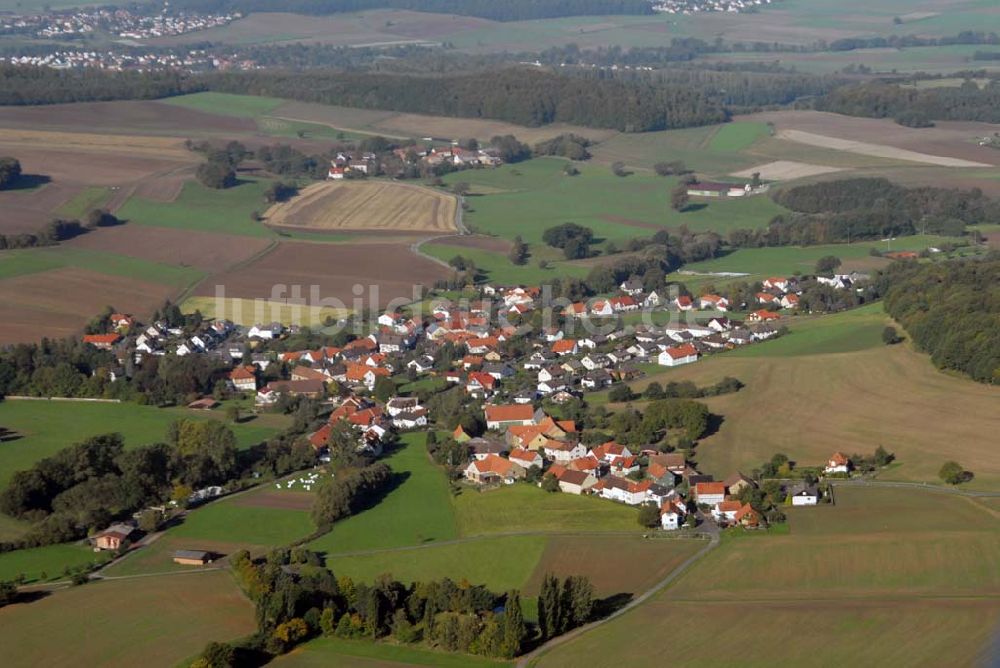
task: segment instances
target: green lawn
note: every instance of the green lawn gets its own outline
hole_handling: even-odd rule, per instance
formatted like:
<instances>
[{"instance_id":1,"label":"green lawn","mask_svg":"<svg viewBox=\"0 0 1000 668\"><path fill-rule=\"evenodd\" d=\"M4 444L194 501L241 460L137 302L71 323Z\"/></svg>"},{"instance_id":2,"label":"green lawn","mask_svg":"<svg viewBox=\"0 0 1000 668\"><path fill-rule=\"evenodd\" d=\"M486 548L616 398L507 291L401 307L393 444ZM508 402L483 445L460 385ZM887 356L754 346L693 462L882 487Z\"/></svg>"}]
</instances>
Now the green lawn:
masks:
<instances>
[{"instance_id":1,"label":"green lawn","mask_svg":"<svg viewBox=\"0 0 1000 668\"><path fill-rule=\"evenodd\" d=\"M262 223L251 220L251 213L267 208L262 198L268 182L249 179L234 187L221 190L210 189L195 182L186 182L179 197L173 202L163 203L132 196L121 209L118 215L134 224L150 225L180 229L198 230L246 236L269 237L275 234Z\"/></svg>"},{"instance_id":2,"label":"green lawn","mask_svg":"<svg viewBox=\"0 0 1000 668\"><path fill-rule=\"evenodd\" d=\"M273 547L283 546L309 535L315 528L308 511L247 505L241 502L245 496L237 496L230 499L224 499L209 504L188 514L183 523L168 533L176 540L214 541ZM270 489L270 485L265 485L262 490Z\"/></svg>"},{"instance_id":3,"label":"green lawn","mask_svg":"<svg viewBox=\"0 0 1000 668\"><path fill-rule=\"evenodd\" d=\"M769 130L765 123L741 121L722 125L710 140L709 147L712 151L730 153L744 151L760 138L769 135Z\"/></svg>"},{"instance_id":4,"label":"green lawn","mask_svg":"<svg viewBox=\"0 0 1000 668\"><path fill-rule=\"evenodd\" d=\"M254 118L266 115L284 103L281 99L248 95L240 95L212 92L202 92L168 98L161 102L209 113L246 118Z\"/></svg>"},{"instance_id":5,"label":"green lawn","mask_svg":"<svg viewBox=\"0 0 1000 668\"><path fill-rule=\"evenodd\" d=\"M312 549L332 554L353 551L415 545L455 538L458 534L447 481L443 470L430 460L425 447L426 434L422 433L409 433L402 436L402 446L385 460L395 473L405 477L400 485L394 489L375 507L336 523L330 532L310 544Z\"/></svg>"},{"instance_id":6,"label":"green lawn","mask_svg":"<svg viewBox=\"0 0 1000 668\"><path fill-rule=\"evenodd\" d=\"M107 552L95 553L88 545L74 544L59 544L42 547L14 551L0 554L0 581L11 580L20 575L24 575L27 583L63 579L64 569L105 561L111 557Z\"/></svg>"},{"instance_id":7,"label":"green lawn","mask_svg":"<svg viewBox=\"0 0 1000 668\"><path fill-rule=\"evenodd\" d=\"M179 418L210 419L205 413L180 409L164 409L127 403L118 404L106 403L7 400L0 403L0 424L22 436L18 439L0 443L0 487L4 486L15 471L26 469L39 460L75 443L94 435L115 431L122 433L127 446L138 446L164 439L168 423ZM274 415L233 426L239 445L246 447L266 439L277 431L283 420ZM210 414L212 418L222 419L222 414Z\"/></svg>"},{"instance_id":8,"label":"green lawn","mask_svg":"<svg viewBox=\"0 0 1000 668\"><path fill-rule=\"evenodd\" d=\"M525 265L515 265L508 259L507 255L486 250L452 246L445 243L428 243L420 247L424 253L447 262L459 255L473 262L479 271L485 276L486 280L503 284L543 284L565 276L584 278L590 270L590 266L548 259L559 257L555 250L541 244L536 244L531 247L532 256ZM539 255L549 260L549 267L545 269L538 267Z\"/></svg>"},{"instance_id":9,"label":"green lawn","mask_svg":"<svg viewBox=\"0 0 1000 668\"><path fill-rule=\"evenodd\" d=\"M327 565L336 575L347 575L356 580L370 582L380 575L387 573L404 582L434 580L448 577L456 581L465 580L471 583L482 584L495 591L522 587L533 573L545 548L547 538L543 536L506 536L424 548L377 553L353 557L338 557L327 560Z\"/></svg>"},{"instance_id":10,"label":"green lawn","mask_svg":"<svg viewBox=\"0 0 1000 668\"><path fill-rule=\"evenodd\" d=\"M272 665L287 668L306 668L336 666L353 666L357 668L385 668L389 666L434 666L444 668L485 668L509 664L471 655L443 653L421 648L366 641L322 637L311 641L276 659Z\"/></svg>"},{"instance_id":11,"label":"green lawn","mask_svg":"<svg viewBox=\"0 0 1000 668\"><path fill-rule=\"evenodd\" d=\"M461 536L470 536L522 531L548 531L552 532L637 530L637 509L603 499L560 493L548 493L533 485L516 484L499 489L483 492L467 489L454 500Z\"/></svg>"}]
</instances>

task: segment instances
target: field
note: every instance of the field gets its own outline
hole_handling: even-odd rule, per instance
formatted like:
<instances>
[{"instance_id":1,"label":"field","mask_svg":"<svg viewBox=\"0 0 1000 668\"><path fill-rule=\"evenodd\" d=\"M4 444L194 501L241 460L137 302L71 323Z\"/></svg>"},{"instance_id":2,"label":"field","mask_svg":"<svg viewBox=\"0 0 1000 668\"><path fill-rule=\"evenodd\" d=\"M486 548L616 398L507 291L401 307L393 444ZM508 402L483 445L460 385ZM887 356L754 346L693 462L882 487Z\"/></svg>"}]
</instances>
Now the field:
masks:
<instances>
[{"instance_id":1,"label":"field","mask_svg":"<svg viewBox=\"0 0 1000 668\"><path fill-rule=\"evenodd\" d=\"M0 581L9 581L23 575L27 584L65 579L64 569L78 567L106 561L111 558L109 553L101 553L95 554L88 544L59 544L8 552L0 554Z\"/></svg>"},{"instance_id":2,"label":"field","mask_svg":"<svg viewBox=\"0 0 1000 668\"><path fill-rule=\"evenodd\" d=\"M343 182L329 181L310 185L289 201L276 204L266 211L265 218L269 224L281 227L299 227L316 230L367 230L442 233L457 231L456 218L457 202L454 197L423 187L386 181L359 182Z\"/></svg>"},{"instance_id":3,"label":"field","mask_svg":"<svg viewBox=\"0 0 1000 668\"><path fill-rule=\"evenodd\" d=\"M95 435L111 432L119 432L125 437L126 447L147 444L163 440L170 421L182 418L197 419L223 419L223 415L183 409L162 409L131 404L49 401L29 401L7 400L0 403L0 424L18 434L19 438L0 443L0 487L4 486L15 471L28 468L37 461L75 443ZM239 445L246 447L266 439L284 425L285 419L279 416L265 416L233 426Z\"/></svg>"},{"instance_id":4,"label":"field","mask_svg":"<svg viewBox=\"0 0 1000 668\"><path fill-rule=\"evenodd\" d=\"M281 242L272 251L252 262L234 270L221 273L212 278L211 285L201 284L194 293L199 296L215 296L217 286L223 286L227 297L245 299L287 299L293 295L288 291L298 288L310 306L325 306L339 308L359 306L375 308L382 307L392 299L414 300L415 285L431 287L436 280L448 275L448 270L431 260L414 255L406 245L387 243L324 244L298 242ZM362 291L356 295L353 288L361 285Z\"/></svg>"},{"instance_id":5,"label":"field","mask_svg":"<svg viewBox=\"0 0 1000 668\"><path fill-rule=\"evenodd\" d=\"M676 584L635 610L542 656L537 666L579 665L583 660L600 665L609 658L635 665L654 665L647 649L631 641L637 629L656 638L670 633L672 662L682 665L772 665L776 660L837 666L853 662L884 665L974 665L985 658L989 640L1000 615L1000 579L990 565L1000 551L1000 535L981 509L961 498L899 490L837 488L837 505L791 510L789 535L724 538L722 545L680 577ZM726 628L725 642L704 643L705 628Z\"/></svg>"},{"instance_id":6,"label":"field","mask_svg":"<svg viewBox=\"0 0 1000 668\"><path fill-rule=\"evenodd\" d=\"M633 384L640 389L651 381L692 380L703 385L729 375L740 379L747 386L738 393L704 400L723 420L717 431L699 443L696 454L700 469L723 477L737 470L750 471L778 451L805 465L818 465L833 451L869 453L881 445L897 455L897 465L881 475L887 479L940 483L936 473L946 459L956 459L977 475L969 487L995 490L1000 488L1000 459L991 437L1000 427L1000 417L994 407L1000 395L998 388L982 385L936 370L925 355L915 352L908 343L885 348L878 335L886 319L875 307L816 319L785 337L705 359L695 364L662 372ZM794 406L793 419L778 419L774 406ZM961 420L955 417L954 406L961 406Z\"/></svg>"},{"instance_id":7,"label":"field","mask_svg":"<svg viewBox=\"0 0 1000 668\"><path fill-rule=\"evenodd\" d=\"M357 668L396 668L401 665L416 666L433 666L439 668L488 668L510 664L470 655L458 655L393 644L322 637L302 645L291 652L276 659L272 664L281 668L300 668L325 667L333 665L350 666Z\"/></svg>"},{"instance_id":8,"label":"field","mask_svg":"<svg viewBox=\"0 0 1000 668\"><path fill-rule=\"evenodd\" d=\"M252 632L255 628L252 605L245 599L227 572L211 572L197 574L94 583L57 592L30 604L8 606L0 610L0 640L4 647L4 665L16 668L43 665L57 667L86 665L133 666L138 658L150 665L175 665L200 652L208 641L236 639Z\"/></svg>"}]
</instances>

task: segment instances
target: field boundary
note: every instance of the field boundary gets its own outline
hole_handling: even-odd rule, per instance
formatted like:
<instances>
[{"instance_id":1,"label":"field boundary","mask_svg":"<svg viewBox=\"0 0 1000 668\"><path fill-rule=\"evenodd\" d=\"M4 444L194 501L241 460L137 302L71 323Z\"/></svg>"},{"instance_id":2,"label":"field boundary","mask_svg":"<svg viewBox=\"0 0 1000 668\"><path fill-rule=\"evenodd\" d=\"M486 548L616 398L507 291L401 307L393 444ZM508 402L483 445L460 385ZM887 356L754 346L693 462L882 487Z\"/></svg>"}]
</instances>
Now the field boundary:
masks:
<instances>
[{"instance_id":1,"label":"field boundary","mask_svg":"<svg viewBox=\"0 0 1000 668\"><path fill-rule=\"evenodd\" d=\"M22 395L8 395L4 397L5 400L26 401L49 401L72 402L103 403L122 403L122 399L85 398L75 397L61 397L57 396L43 397L38 397Z\"/></svg>"}]
</instances>

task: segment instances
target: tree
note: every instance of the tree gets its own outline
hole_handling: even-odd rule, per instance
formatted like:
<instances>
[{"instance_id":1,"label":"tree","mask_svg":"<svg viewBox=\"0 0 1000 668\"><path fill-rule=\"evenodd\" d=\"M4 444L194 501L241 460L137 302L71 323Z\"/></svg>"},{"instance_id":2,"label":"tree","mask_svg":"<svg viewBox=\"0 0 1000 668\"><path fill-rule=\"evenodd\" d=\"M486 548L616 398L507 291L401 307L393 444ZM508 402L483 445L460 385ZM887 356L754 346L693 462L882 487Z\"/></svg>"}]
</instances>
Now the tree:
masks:
<instances>
[{"instance_id":1,"label":"tree","mask_svg":"<svg viewBox=\"0 0 1000 668\"><path fill-rule=\"evenodd\" d=\"M19 161L12 157L0 157L0 189L3 189L15 183L20 177L22 173L21 165Z\"/></svg>"},{"instance_id":2,"label":"tree","mask_svg":"<svg viewBox=\"0 0 1000 668\"><path fill-rule=\"evenodd\" d=\"M204 668L233 668L236 664L235 649L227 643L214 642L210 642L202 652L196 662L200 666L204 666Z\"/></svg>"},{"instance_id":3,"label":"tree","mask_svg":"<svg viewBox=\"0 0 1000 668\"><path fill-rule=\"evenodd\" d=\"M945 482L952 485L956 485L967 481L971 476L960 464L955 461L948 461L944 463L939 471L939 477Z\"/></svg>"},{"instance_id":4,"label":"tree","mask_svg":"<svg viewBox=\"0 0 1000 668\"><path fill-rule=\"evenodd\" d=\"M561 627L561 618L560 591L558 579L550 573L544 576L537 604L537 614L539 630L543 640L547 640L558 634Z\"/></svg>"},{"instance_id":5,"label":"tree","mask_svg":"<svg viewBox=\"0 0 1000 668\"><path fill-rule=\"evenodd\" d=\"M619 177L627 177L630 173L626 168L625 164L621 161L617 161L611 164L611 169L613 174Z\"/></svg>"},{"instance_id":6,"label":"tree","mask_svg":"<svg viewBox=\"0 0 1000 668\"><path fill-rule=\"evenodd\" d=\"M395 383L388 377L384 376L380 376L375 383L373 393L376 399L380 402L385 403L392 397L396 389Z\"/></svg>"},{"instance_id":7,"label":"tree","mask_svg":"<svg viewBox=\"0 0 1000 668\"><path fill-rule=\"evenodd\" d=\"M543 477L541 487L545 492L557 492L561 490L558 479L551 473L546 473Z\"/></svg>"},{"instance_id":8,"label":"tree","mask_svg":"<svg viewBox=\"0 0 1000 668\"><path fill-rule=\"evenodd\" d=\"M894 460L894 455L890 453L880 444L875 451L873 459L875 463L878 467L882 467L886 466Z\"/></svg>"},{"instance_id":9,"label":"tree","mask_svg":"<svg viewBox=\"0 0 1000 668\"><path fill-rule=\"evenodd\" d=\"M504 658L512 658L520 653L522 642L526 634L526 628L521 607L520 593L516 590L510 590L507 595L505 603L502 623L501 654Z\"/></svg>"},{"instance_id":10,"label":"tree","mask_svg":"<svg viewBox=\"0 0 1000 668\"><path fill-rule=\"evenodd\" d=\"M452 185L452 192L459 197L463 197L467 195L470 191L470 184L467 182L457 182Z\"/></svg>"},{"instance_id":11,"label":"tree","mask_svg":"<svg viewBox=\"0 0 1000 668\"><path fill-rule=\"evenodd\" d=\"M198 166L196 173L196 178L203 185L209 188L216 189L223 189L235 186L237 181L235 171L229 163L221 160L210 160Z\"/></svg>"},{"instance_id":12,"label":"tree","mask_svg":"<svg viewBox=\"0 0 1000 668\"><path fill-rule=\"evenodd\" d=\"M831 275L842 263L838 257L830 255L826 255L818 259L815 266L815 273L818 275Z\"/></svg>"},{"instance_id":13,"label":"tree","mask_svg":"<svg viewBox=\"0 0 1000 668\"><path fill-rule=\"evenodd\" d=\"M608 399L613 402L625 402L633 400L637 396L627 384L622 383L614 386L609 392Z\"/></svg>"},{"instance_id":14,"label":"tree","mask_svg":"<svg viewBox=\"0 0 1000 668\"><path fill-rule=\"evenodd\" d=\"M683 185L677 185L671 193L671 207L678 212L682 212L689 206L690 198L687 192L687 187Z\"/></svg>"},{"instance_id":15,"label":"tree","mask_svg":"<svg viewBox=\"0 0 1000 668\"><path fill-rule=\"evenodd\" d=\"M645 504L641 506L637 519L638 523L642 526L648 528L656 528L660 523L660 516L659 509L653 504Z\"/></svg>"},{"instance_id":16,"label":"tree","mask_svg":"<svg viewBox=\"0 0 1000 668\"><path fill-rule=\"evenodd\" d=\"M239 423L240 419L240 408L238 404L233 403L226 406L226 416L229 421L234 424Z\"/></svg>"},{"instance_id":17,"label":"tree","mask_svg":"<svg viewBox=\"0 0 1000 668\"><path fill-rule=\"evenodd\" d=\"M514 239L508 257L512 264L518 265L522 265L526 264L528 256L528 245L524 243L521 236L517 235Z\"/></svg>"},{"instance_id":18,"label":"tree","mask_svg":"<svg viewBox=\"0 0 1000 668\"><path fill-rule=\"evenodd\" d=\"M893 345L900 342L902 340L894 326L886 326L882 332L882 340L885 345Z\"/></svg>"}]
</instances>

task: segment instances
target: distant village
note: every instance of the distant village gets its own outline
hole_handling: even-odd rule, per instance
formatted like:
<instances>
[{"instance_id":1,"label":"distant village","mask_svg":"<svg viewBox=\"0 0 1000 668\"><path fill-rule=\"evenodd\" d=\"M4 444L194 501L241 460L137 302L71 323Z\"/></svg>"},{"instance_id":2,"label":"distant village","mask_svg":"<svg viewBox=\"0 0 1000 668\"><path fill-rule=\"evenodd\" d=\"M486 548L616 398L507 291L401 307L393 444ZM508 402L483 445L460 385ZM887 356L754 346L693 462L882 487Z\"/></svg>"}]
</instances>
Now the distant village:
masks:
<instances>
[{"instance_id":1,"label":"distant village","mask_svg":"<svg viewBox=\"0 0 1000 668\"><path fill-rule=\"evenodd\" d=\"M759 8L771 4L771 0L654 0L652 7L654 11L669 14L689 14L719 12L742 13L755 11Z\"/></svg>"},{"instance_id":2,"label":"distant village","mask_svg":"<svg viewBox=\"0 0 1000 668\"><path fill-rule=\"evenodd\" d=\"M61 11L48 11L38 14L14 16L0 16L0 35L25 35L46 39L71 39L104 32L121 40L140 40L179 35L226 25L243 16L238 12L219 14L156 13L146 14L127 9L95 8L84 8Z\"/></svg>"}]
</instances>

